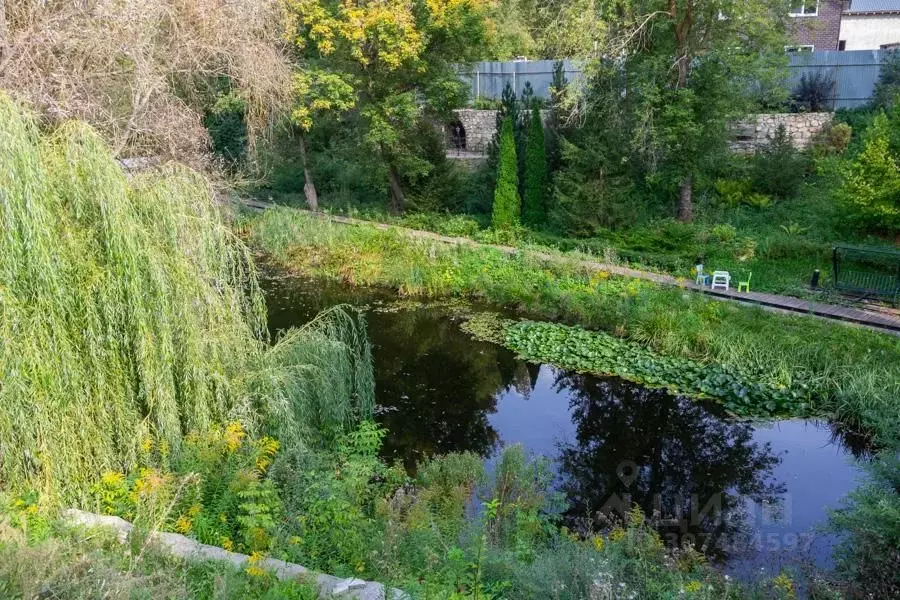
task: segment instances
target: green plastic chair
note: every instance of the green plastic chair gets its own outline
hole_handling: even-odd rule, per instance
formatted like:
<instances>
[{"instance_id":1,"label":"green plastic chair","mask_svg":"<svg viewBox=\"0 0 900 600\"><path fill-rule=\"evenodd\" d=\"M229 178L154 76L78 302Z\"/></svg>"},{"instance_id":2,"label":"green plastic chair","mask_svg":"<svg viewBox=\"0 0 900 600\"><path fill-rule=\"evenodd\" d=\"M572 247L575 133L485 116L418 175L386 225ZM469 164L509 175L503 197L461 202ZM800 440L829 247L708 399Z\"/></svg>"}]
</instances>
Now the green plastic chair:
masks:
<instances>
[{"instance_id":1,"label":"green plastic chair","mask_svg":"<svg viewBox=\"0 0 900 600\"><path fill-rule=\"evenodd\" d=\"M752 277L752 272L750 272L748 276L746 281L742 281L738 283L738 292L744 291L749 293L750 289L750 284Z\"/></svg>"}]
</instances>

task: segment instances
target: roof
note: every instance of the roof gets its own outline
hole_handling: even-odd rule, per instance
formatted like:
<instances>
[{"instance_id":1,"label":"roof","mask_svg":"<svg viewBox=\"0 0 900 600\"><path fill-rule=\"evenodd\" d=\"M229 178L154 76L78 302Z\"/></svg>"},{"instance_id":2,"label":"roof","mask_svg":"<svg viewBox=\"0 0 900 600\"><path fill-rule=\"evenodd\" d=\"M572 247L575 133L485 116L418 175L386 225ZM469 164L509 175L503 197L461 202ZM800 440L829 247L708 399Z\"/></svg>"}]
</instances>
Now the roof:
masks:
<instances>
[{"instance_id":1,"label":"roof","mask_svg":"<svg viewBox=\"0 0 900 600\"><path fill-rule=\"evenodd\" d=\"M900 13L900 0L852 0L849 8L845 14L878 13L886 13L895 12Z\"/></svg>"}]
</instances>

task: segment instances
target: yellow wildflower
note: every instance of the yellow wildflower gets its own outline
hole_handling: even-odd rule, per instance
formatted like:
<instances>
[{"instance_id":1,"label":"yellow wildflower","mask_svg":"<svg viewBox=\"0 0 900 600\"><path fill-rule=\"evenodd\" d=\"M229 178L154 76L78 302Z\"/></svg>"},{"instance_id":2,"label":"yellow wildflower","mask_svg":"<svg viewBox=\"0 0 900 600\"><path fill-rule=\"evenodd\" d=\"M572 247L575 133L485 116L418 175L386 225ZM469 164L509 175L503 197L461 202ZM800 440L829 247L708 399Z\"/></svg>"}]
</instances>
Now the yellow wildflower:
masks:
<instances>
[{"instance_id":1,"label":"yellow wildflower","mask_svg":"<svg viewBox=\"0 0 900 600\"><path fill-rule=\"evenodd\" d=\"M599 535L597 535L592 538L593 547L598 552L603 550L605 544L604 539Z\"/></svg>"},{"instance_id":2,"label":"yellow wildflower","mask_svg":"<svg viewBox=\"0 0 900 600\"><path fill-rule=\"evenodd\" d=\"M774 586L776 590L782 593L785 598L791 599L796 598L794 584L790 577L783 572L772 580Z\"/></svg>"},{"instance_id":3,"label":"yellow wildflower","mask_svg":"<svg viewBox=\"0 0 900 600\"><path fill-rule=\"evenodd\" d=\"M139 447L141 452L145 454L149 453L153 448L154 445L153 440L150 436L146 436L141 439Z\"/></svg>"},{"instance_id":4,"label":"yellow wildflower","mask_svg":"<svg viewBox=\"0 0 900 600\"><path fill-rule=\"evenodd\" d=\"M248 575L256 577L262 577L267 574L265 570L255 565L250 565L245 571Z\"/></svg>"},{"instance_id":5,"label":"yellow wildflower","mask_svg":"<svg viewBox=\"0 0 900 600\"><path fill-rule=\"evenodd\" d=\"M618 542L624 538L626 534L625 530L619 527L617 527L612 530L608 538L614 542Z\"/></svg>"},{"instance_id":6,"label":"yellow wildflower","mask_svg":"<svg viewBox=\"0 0 900 600\"><path fill-rule=\"evenodd\" d=\"M188 512L189 516L194 517L198 515L202 510L202 506L198 504L193 504L188 510Z\"/></svg>"},{"instance_id":7,"label":"yellow wildflower","mask_svg":"<svg viewBox=\"0 0 900 600\"><path fill-rule=\"evenodd\" d=\"M175 530L180 533L185 534L189 533L191 530L193 525L191 520L187 516L183 515L178 518L175 524Z\"/></svg>"},{"instance_id":8,"label":"yellow wildflower","mask_svg":"<svg viewBox=\"0 0 900 600\"><path fill-rule=\"evenodd\" d=\"M221 547L227 551L232 551L234 546L233 541L227 537L223 537L221 540Z\"/></svg>"},{"instance_id":9,"label":"yellow wildflower","mask_svg":"<svg viewBox=\"0 0 900 600\"><path fill-rule=\"evenodd\" d=\"M700 581L689 581L684 587L685 591L689 593L695 593L700 591L702 587Z\"/></svg>"},{"instance_id":10,"label":"yellow wildflower","mask_svg":"<svg viewBox=\"0 0 900 600\"><path fill-rule=\"evenodd\" d=\"M268 573L258 565L264 559L264 555L259 552L255 551L251 553L248 559L248 568L246 569L246 573L252 576L261 577L266 575Z\"/></svg>"},{"instance_id":11,"label":"yellow wildflower","mask_svg":"<svg viewBox=\"0 0 900 600\"><path fill-rule=\"evenodd\" d=\"M226 428L224 436L226 447L229 452L234 452L241 446L243 439L247 436L240 422L235 421L229 424Z\"/></svg>"},{"instance_id":12,"label":"yellow wildflower","mask_svg":"<svg viewBox=\"0 0 900 600\"><path fill-rule=\"evenodd\" d=\"M256 461L256 467L260 472L264 472L271 464L275 455L279 448L279 444L277 440L269 437L264 437L258 442L260 451Z\"/></svg>"},{"instance_id":13,"label":"yellow wildflower","mask_svg":"<svg viewBox=\"0 0 900 600\"><path fill-rule=\"evenodd\" d=\"M107 487L117 487L121 485L124 481L124 474L120 472L108 471L103 474L101 478L102 484Z\"/></svg>"}]
</instances>

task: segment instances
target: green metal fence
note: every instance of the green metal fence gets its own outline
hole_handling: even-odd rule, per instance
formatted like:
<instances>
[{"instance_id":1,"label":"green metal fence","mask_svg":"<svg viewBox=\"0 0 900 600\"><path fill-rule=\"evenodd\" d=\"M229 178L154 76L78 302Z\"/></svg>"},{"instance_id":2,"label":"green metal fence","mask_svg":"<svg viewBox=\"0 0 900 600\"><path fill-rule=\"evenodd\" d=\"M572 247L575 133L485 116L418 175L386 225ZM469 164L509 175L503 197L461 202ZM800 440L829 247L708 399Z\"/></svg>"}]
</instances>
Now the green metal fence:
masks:
<instances>
[{"instance_id":1,"label":"green metal fence","mask_svg":"<svg viewBox=\"0 0 900 600\"><path fill-rule=\"evenodd\" d=\"M900 296L900 251L884 248L843 245L835 245L833 249L832 264L832 275L834 286L838 290L867 297L876 297L888 299L896 304Z\"/></svg>"}]
</instances>

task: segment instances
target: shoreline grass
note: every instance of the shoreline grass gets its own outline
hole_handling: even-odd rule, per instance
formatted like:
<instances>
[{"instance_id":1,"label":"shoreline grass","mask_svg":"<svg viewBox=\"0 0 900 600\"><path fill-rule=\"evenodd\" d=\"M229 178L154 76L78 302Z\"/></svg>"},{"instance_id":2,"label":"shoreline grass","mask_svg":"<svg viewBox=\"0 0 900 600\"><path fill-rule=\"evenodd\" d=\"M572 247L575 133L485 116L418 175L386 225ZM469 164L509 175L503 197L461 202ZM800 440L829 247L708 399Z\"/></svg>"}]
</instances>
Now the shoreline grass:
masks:
<instances>
[{"instance_id":1,"label":"shoreline grass","mask_svg":"<svg viewBox=\"0 0 900 600\"><path fill-rule=\"evenodd\" d=\"M273 209L242 223L251 246L272 256L282 266L310 275L337 279L353 285L381 285L395 289L402 296L434 299L454 296L487 301L559 321L596 329L639 343L658 353L736 368L767 385L788 389L805 384L817 397L812 410L858 430L869 431L880 445L891 444L900 429L900 338L801 316L776 314L759 309L713 301L679 289L587 271L573 262L546 264L527 256L511 256L489 248L448 247L433 241L412 239L399 233L370 227L338 225L288 209Z\"/></svg>"}]
</instances>

